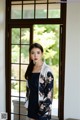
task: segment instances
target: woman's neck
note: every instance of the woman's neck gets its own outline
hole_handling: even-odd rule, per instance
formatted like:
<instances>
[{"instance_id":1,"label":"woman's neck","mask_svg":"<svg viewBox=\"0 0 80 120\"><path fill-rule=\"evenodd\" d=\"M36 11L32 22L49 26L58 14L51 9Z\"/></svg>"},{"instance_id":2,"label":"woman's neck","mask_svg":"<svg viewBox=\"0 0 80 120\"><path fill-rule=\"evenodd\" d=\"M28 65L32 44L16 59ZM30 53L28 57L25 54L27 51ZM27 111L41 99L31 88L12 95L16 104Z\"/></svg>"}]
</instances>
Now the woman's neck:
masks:
<instances>
[{"instance_id":1,"label":"woman's neck","mask_svg":"<svg viewBox=\"0 0 80 120\"><path fill-rule=\"evenodd\" d=\"M43 65L43 61L38 61L40 62L36 62L34 66L37 67L41 67Z\"/></svg>"},{"instance_id":2,"label":"woman's neck","mask_svg":"<svg viewBox=\"0 0 80 120\"><path fill-rule=\"evenodd\" d=\"M43 64L43 61L39 61L41 62L36 62L33 68L33 71L31 72L35 73L36 72L40 72Z\"/></svg>"}]
</instances>

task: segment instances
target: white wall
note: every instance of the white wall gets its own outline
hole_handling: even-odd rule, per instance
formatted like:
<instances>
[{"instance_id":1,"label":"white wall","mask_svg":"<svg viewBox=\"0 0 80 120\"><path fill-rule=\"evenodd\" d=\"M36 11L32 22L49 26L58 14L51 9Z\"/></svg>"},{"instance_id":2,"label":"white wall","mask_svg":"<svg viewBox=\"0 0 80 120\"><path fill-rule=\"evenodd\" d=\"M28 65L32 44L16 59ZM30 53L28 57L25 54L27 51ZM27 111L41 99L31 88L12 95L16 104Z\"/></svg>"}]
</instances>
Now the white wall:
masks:
<instances>
[{"instance_id":1,"label":"white wall","mask_svg":"<svg viewBox=\"0 0 80 120\"><path fill-rule=\"evenodd\" d=\"M0 0L0 112L4 112L5 110L5 0Z\"/></svg>"},{"instance_id":2,"label":"white wall","mask_svg":"<svg viewBox=\"0 0 80 120\"><path fill-rule=\"evenodd\" d=\"M64 117L67 118L75 118L80 119L80 11L79 13L80 9L80 2L75 0L75 2L71 2L70 4L68 0L67 11L67 25L66 42L66 63L65 80L65 96L64 113Z\"/></svg>"}]
</instances>

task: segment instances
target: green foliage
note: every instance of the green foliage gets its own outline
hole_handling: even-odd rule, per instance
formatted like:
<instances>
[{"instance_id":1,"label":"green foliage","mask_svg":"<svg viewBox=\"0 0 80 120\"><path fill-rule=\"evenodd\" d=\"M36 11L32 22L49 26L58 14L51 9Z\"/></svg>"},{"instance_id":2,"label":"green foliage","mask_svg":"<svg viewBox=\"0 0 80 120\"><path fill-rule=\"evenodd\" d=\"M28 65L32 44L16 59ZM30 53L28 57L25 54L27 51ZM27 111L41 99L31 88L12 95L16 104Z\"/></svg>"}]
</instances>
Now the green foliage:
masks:
<instances>
[{"instance_id":1,"label":"green foliage","mask_svg":"<svg viewBox=\"0 0 80 120\"><path fill-rule=\"evenodd\" d=\"M34 28L34 42L38 42L38 43L42 44L42 45L44 49L44 58L47 63L51 65L58 65L59 63L59 25L35 25Z\"/></svg>"}]
</instances>

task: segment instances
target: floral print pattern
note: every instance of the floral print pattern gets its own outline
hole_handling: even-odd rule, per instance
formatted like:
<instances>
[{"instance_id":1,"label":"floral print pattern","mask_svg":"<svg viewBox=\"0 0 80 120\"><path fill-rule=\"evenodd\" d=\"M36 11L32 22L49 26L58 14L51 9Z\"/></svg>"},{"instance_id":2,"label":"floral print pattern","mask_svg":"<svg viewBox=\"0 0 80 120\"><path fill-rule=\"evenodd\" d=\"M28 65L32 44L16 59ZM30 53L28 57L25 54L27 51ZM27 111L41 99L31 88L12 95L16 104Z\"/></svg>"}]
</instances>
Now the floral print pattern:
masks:
<instances>
[{"instance_id":1,"label":"floral print pattern","mask_svg":"<svg viewBox=\"0 0 80 120\"><path fill-rule=\"evenodd\" d=\"M51 118L51 108L53 93L53 88L54 78L51 70L49 66L44 62L39 76L39 80L38 93L38 97L39 109L38 113L39 117L39 120L50 120ZM26 104L28 100L29 94L29 92L28 79L26 83L27 83L27 91L26 95L27 99L25 105L26 109L27 108Z\"/></svg>"},{"instance_id":2,"label":"floral print pattern","mask_svg":"<svg viewBox=\"0 0 80 120\"><path fill-rule=\"evenodd\" d=\"M43 98L41 100L40 98L39 105L39 115L45 118L46 119L50 119L51 117L51 106L52 102L53 90L53 76L51 72L49 70L47 73L47 77L45 78L42 74L41 76L39 80L40 80L39 83L39 96Z\"/></svg>"}]
</instances>

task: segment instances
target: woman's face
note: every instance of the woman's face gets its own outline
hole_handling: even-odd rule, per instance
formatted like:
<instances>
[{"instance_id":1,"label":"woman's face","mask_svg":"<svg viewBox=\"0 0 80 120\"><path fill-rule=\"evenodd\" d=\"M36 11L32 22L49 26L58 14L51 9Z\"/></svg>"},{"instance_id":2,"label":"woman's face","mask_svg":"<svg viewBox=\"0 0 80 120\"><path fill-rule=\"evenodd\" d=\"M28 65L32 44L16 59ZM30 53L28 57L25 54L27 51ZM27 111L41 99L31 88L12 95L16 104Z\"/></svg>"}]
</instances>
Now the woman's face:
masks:
<instances>
[{"instance_id":1,"label":"woman's face","mask_svg":"<svg viewBox=\"0 0 80 120\"><path fill-rule=\"evenodd\" d=\"M43 52L38 48L33 48L30 53L30 57L32 61L33 59L33 63L34 61L35 63L41 61L42 60Z\"/></svg>"}]
</instances>

